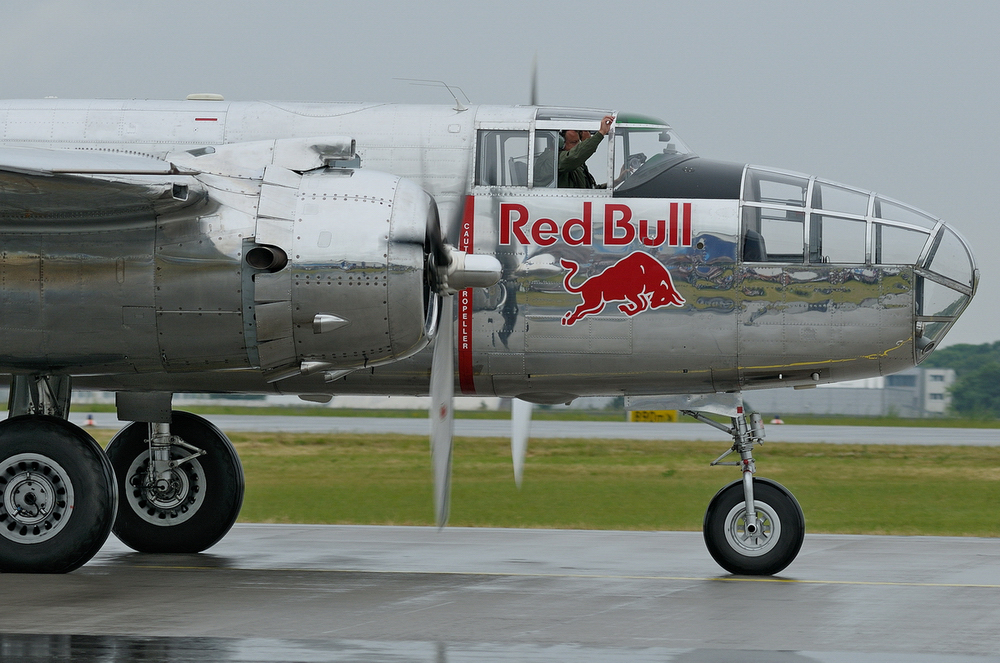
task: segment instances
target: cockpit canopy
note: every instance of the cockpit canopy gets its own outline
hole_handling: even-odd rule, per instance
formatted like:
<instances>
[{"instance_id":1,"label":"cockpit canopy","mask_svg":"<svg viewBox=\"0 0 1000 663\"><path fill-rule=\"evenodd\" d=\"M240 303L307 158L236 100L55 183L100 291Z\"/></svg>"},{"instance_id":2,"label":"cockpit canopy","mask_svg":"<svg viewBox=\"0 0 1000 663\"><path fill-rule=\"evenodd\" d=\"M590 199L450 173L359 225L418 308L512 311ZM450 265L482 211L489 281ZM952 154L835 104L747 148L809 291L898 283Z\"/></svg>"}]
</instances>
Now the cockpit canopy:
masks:
<instances>
[{"instance_id":1,"label":"cockpit canopy","mask_svg":"<svg viewBox=\"0 0 1000 663\"><path fill-rule=\"evenodd\" d=\"M596 109L569 109L542 107L537 109L530 129L496 125L493 129L481 125L478 136L475 182L476 186L543 188L558 187L558 157L566 131L597 133L603 117L615 112ZM616 189L638 173L655 173L691 154L687 146L665 122L648 117L629 115L617 115L611 141L604 140L595 154L587 160L587 167L598 189Z\"/></svg>"}]
</instances>

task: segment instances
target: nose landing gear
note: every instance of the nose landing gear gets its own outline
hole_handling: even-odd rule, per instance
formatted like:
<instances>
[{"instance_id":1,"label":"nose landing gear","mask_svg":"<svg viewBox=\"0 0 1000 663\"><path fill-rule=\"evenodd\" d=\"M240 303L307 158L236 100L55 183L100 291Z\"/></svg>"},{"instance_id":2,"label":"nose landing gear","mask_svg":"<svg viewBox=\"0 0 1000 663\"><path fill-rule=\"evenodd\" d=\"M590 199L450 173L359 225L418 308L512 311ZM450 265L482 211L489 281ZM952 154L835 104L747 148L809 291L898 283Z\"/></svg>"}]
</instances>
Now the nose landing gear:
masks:
<instances>
[{"instance_id":1,"label":"nose landing gear","mask_svg":"<svg viewBox=\"0 0 1000 663\"><path fill-rule=\"evenodd\" d=\"M768 479L754 477L756 469L752 453L753 447L762 443L764 432L760 416L756 414L746 416L739 406L730 427L720 424L697 412L686 410L682 412L733 436L734 445L711 464L739 466L743 473L742 479L731 483L720 490L710 502L703 523L704 538L710 554L722 567L733 574L750 575L773 575L786 568L796 557L804 540L805 524L801 508L792 494L781 485ZM721 462L732 453L740 454L740 460L735 462Z\"/></svg>"}]
</instances>

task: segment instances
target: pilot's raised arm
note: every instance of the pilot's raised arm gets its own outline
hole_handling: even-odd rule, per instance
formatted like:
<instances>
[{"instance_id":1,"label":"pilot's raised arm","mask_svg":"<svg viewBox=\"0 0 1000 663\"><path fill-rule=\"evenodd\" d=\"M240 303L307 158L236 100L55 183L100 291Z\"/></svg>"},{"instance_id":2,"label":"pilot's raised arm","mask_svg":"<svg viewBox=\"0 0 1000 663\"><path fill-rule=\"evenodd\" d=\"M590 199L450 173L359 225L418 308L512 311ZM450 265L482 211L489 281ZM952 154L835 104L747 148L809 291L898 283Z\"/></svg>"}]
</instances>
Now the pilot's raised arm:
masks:
<instances>
[{"instance_id":1,"label":"pilot's raised arm","mask_svg":"<svg viewBox=\"0 0 1000 663\"><path fill-rule=\"evenodd\" d=\"M563 133L565 141L562 150L559 154L559 168L558 187L563 188L597 188L594 179L587 169L586 162L595 152L603 139L609 132L614 120L613 116L608 115L602 119L598 133L587 136L588 132L568 130Z\"/></svg>"}]
</instances>

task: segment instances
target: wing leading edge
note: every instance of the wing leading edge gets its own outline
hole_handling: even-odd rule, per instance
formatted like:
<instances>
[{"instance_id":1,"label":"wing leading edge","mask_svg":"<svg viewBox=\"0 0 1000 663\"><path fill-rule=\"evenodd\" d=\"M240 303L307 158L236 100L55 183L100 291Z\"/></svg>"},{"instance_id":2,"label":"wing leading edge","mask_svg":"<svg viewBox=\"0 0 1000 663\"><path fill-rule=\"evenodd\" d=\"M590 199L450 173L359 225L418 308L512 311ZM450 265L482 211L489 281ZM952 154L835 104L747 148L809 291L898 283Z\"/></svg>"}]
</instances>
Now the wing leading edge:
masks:
<instances>
[{"instance_id":1,"label":"wing leading edge","mask_svg":"<svg viewBox=\"0 0 1000 663\"><path fill-rule=\"evenodd\" d=\"M49 227L54 223L66 222L74 224L95 220L124 222L151 218L189 206L205 197L205 187L191 176L196 172L180 168L170 162L152 157L108 152L65 150L28 147L0 147L0 222L8 224L27 223Z\"/></svg>"}]
</instances>

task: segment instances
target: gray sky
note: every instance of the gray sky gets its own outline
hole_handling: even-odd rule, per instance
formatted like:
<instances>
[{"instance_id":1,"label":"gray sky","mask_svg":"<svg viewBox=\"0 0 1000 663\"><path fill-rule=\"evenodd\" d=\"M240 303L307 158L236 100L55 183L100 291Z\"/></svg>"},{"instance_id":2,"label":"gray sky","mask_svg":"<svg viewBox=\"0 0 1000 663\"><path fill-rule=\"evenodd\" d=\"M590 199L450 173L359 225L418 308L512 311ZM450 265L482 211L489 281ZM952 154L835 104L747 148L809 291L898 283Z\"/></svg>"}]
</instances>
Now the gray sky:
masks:
<instances>
[{"instance_id":1,"label":"gray sky","mask_svg":"<svg viewBox=\"0 0 1000 663\"><path fill-rule=\"evenodd\" d=\"M833 2L746 0L573 2L436 0L430 2L310 0L283 2L248 0L35 0L29 3L7 0L0 25L0 83L5 97L182 98L191 92L219 92L231 100L273 99L447 103L445 92L394 80L399 77L440 79L461 87L474 103L528 103L532 58L538 57L540 102L549 104L606 107L664 117L701 156L790 169L873 190L922 208L952 223L972 244L983 275L978 297L947 338L947 344L1000 340L1000 308L992 303L1000 277L1000 261L992 256L996 211L988 207L1000 187L1000 135L992 123L1000 107L1000 4L994 1L840 0Z\"/></svg>"}]
</instances>

